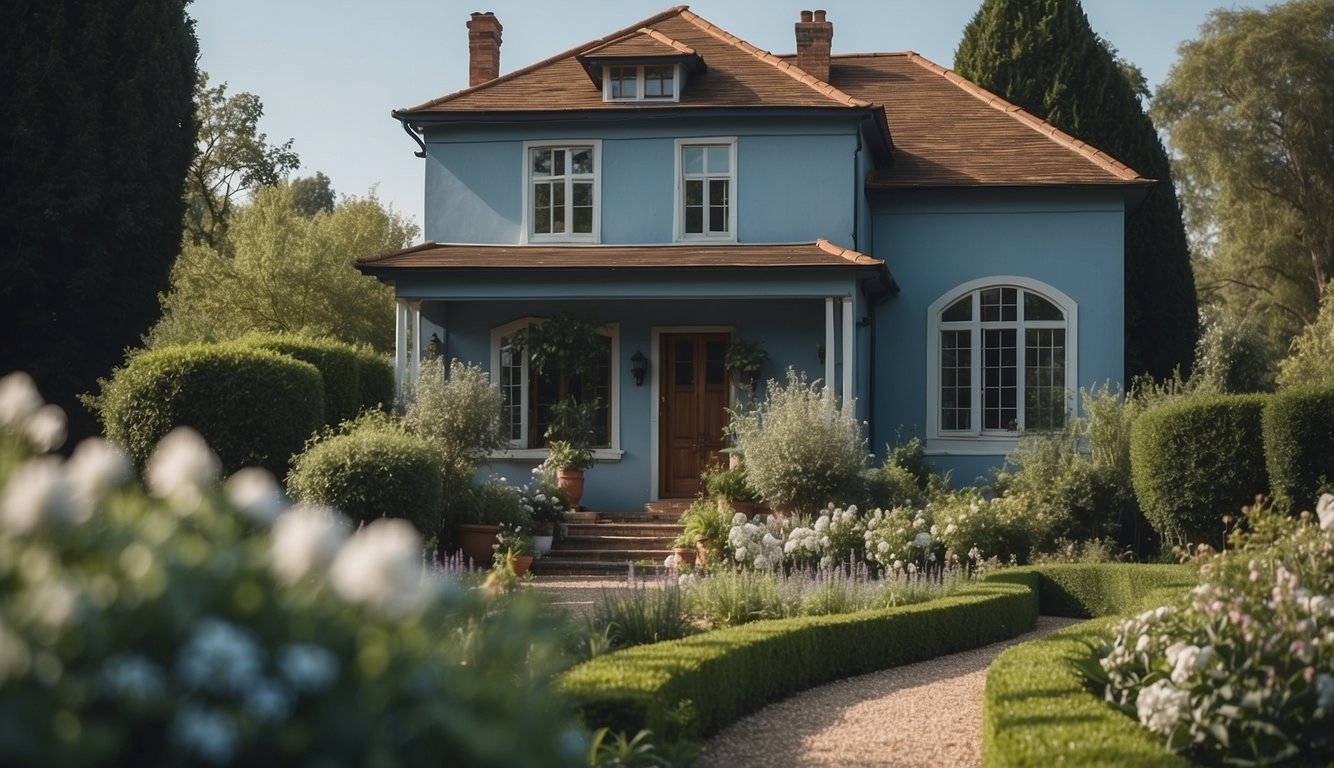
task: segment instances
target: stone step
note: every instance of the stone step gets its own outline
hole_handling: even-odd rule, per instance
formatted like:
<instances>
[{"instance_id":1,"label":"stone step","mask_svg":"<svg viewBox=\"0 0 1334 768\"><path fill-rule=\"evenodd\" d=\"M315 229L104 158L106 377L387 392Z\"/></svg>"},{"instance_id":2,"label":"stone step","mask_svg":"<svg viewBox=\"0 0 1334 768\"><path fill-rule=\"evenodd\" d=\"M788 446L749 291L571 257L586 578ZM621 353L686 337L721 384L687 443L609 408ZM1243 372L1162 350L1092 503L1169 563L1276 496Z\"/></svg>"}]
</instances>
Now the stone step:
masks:
<instances>
[{"instance_id":1,"label":"stone step","mask_svg":"<svg viewBox=\"0 0 1334 768\"><path fill-rule=\"evenodd\" d=\"M646 514L663 515L675 515L678 519L697 499L665 499L646 503L644 509Z\"/></svg>"},{"instance_id":2,"label":"stone step","mask_svg":"<svg viewBox=\"0 0 1334 768\"><path fill-rule=\"evenodd\" d=\"M590 535L569 534L553 545L553 550L558 549L671 549L676 537L671 535L666 536Z\"/></svg>"},{"instance_id":3,"label":"stone step","mask_svg":"<svg viewBox=\"0 0 1334 768\"><path fill-rule=\"evenodd\" d=\"M651 564L659 564L671 553L671 549L645 548L554 548L540 560L577 560L596 561L647 562Z\"/></svg>"},{"instance_id":4,"label":"stone step","mask_svg":"<svg viewBox=\"0 0 1334 768\"><path fill-rule=\"evenodd\" d=\"M669 510L661 512L642 511L638 512L573 512L567 513L566 518L567 523L589 523L604 524L627 523L678 523L681 516L679 512Z\"/></svg>"},{"instance_id":5,"label":"stone step","mask_svg":"<svg viewBox=\"0 0 1334 768\"><path fill-rule=\"evenodd\" d=\"M553 576L564 577L593 576L626 578L629 572L630 564L625 561L611 561L554 559L548 556L534 561L529 571L536 576L548 577ZM637 572L642 570L636 567Z\"/></svg>"},{"instance_id":6,"label":"stone step","mask_svg":"<svg viewBox=\"0 0 1334 768\"><path fill-rule=\"evenodd\" d=\"M679 524L659 523L646 523L642 524L620 523L586 524L578 523L567 523L565 532L567 536L608 537L622 537L627 536L661 538L673 538L683 530L683 526Z\"/></svg>"}]
</instances>

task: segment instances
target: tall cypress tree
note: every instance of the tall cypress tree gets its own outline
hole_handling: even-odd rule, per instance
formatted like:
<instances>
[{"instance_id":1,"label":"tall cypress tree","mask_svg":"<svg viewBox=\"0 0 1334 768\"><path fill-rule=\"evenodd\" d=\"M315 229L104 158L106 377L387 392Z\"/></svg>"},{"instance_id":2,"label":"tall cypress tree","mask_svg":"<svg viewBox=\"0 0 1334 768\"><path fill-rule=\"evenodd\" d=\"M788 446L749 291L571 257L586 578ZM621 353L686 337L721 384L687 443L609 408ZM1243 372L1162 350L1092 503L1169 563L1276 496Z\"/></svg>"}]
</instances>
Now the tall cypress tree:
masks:
<instances>
[{"instance_id":1,"label":"tall cypress tree","mask_svg":"<svg viewBox=\"0 0 1334 768\"><path fill-rule=\"evenodd\" d=\"M1126 376L1148 373L1160 379L1170 376L1177 365L1188 374L1198 333L1197 302L1184 225L1167 154L1131 80L1111 49L1094 34L1078 0L986 0L966 28L953 67L965 77L1134 168L1142 175L1159 180L1127 220L1125 240L1125 288Z\"/></svg>"},{"instance_id":2,"label":"tall cypress tree","mask_svg":"<svg viewBox=\"0 0 1334 768\"><path fill-rule=\"evenodd\" d=\"M96 378L107 374L157 318L157 293L167 287L169 271L181 243L183 181L194 147L193 93L198 46L184 0L6 0L0 14L0 184L0 376L12 370L29 370L47 399L66 407L72 438L96 432L94 419L76 400L76 395L94 390Z\"/></svg>"}]
</instances>

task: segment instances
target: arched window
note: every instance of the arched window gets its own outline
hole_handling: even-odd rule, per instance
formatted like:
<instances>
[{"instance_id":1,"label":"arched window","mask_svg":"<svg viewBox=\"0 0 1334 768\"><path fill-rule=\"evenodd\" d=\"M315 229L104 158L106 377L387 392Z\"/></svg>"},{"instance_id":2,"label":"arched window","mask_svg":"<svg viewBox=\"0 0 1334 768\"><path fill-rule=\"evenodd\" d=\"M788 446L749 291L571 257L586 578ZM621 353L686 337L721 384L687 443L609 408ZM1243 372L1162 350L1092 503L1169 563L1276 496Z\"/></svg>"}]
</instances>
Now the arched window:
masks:
<instances>
[{"instance_id":1,"label":"arched window","mask_svg":"<svg viewBox=\"0 0 1334 768\"><path fill-rule=\"evenodd\" d=\"M1026 278L998 277L963 284L936 301L928 310L928 440L935 437L942 447L954 438L1012 440L1020 431L1061 429L1072 411L1076 377L1076 306L1068 296L1050 286Z\"/></svg>"}]
</instances>

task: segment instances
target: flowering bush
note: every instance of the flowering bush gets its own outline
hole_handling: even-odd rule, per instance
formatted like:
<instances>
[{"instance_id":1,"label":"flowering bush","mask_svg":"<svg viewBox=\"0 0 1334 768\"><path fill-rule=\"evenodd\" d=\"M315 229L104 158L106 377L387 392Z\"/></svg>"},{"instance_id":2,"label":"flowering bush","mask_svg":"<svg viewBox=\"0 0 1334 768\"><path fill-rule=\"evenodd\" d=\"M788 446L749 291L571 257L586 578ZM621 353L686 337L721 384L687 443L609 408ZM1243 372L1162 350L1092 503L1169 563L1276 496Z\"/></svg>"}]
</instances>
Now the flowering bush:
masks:
<instances>
[{"instance_id":1,"label":"flowering bush","mask_svg":"<svg viewBox=\"0 0 1334 768\"><path fill-rule=\"evenodd\" d=\"M1169 748L1212 762L1221 761L1248 764L1288 761L1327 765L1334 757L1334 596L1334 525L1285 517L1260 507L1246 511L1251 532L1233 534L1233 550L1204 559L1200 583L1184 605L1158 608L1117 624L1113 640L1096 651L1097 665L1086 665L1086 675L1104 690L1106 699L1136 717L1143 726L1164 737ZM1334 497L1325 496L1321 505L1334 507Z\"/></svg>"},{"instance_id":2,"label":"flowering bush","mask_svg":"<svg viewBox=\"0 0 1334 768\"><path fill-rule=\"evenodd\" d=\"M1005 561L1025 559L1033 543L1028 508L1022 495L986 500L974 491L961 491L951 496L938 499L928 507L935 522L940 542L947 551L962 556L975 550L990 557L998 557Z\"/></svg>"},{"instance_id":3,"label":"flowering bush","mask_svg":"<svg viewBox=\"0 0 1334 768\"><path fill-rule=\"evenodd\" d=\"M853 560L862 549L865 527L854 504L845 509L835 508L831 503L824 513L817 518L811 527L796 527L789 532L783 551L796 565L815 564L825 568Z\"/></svg>"},{"instance_id":4,"label":"flowering bush","mask_svg":"<svg viewBox=\"0 0 1334 768\"><path fill-rule=\"evenodd\" d=\"M738 512L733 516L731 529L728 534L728 543L732 560L738 565L754 567L759 570L767 570L781 567L784 559L784 542L786 535L783 519L776 516L767 515L762 518L758 515L754 522L743 513Z\"/></svg>"},{"instance_id":5,"label":"flowering bush","mask_svg":"<svg viewBox=\"0 0 1334 768\"><path fill-rule=\"evenodd\" d=\"M578 765L586 738L574 729L573 715L546 685L556 651L534 604L490 598L423 566L421 537L403 520L376 520L357 532L334 510L310 506L289 508L274 479L261 469L242 469L219 485L220 462L193 431L176 430L163 439L147 462L148 493L133 484L131 463L103 440L84 441L67 461L41 451L58 445L30 380L0 381L0 734L0 765L214 765L337 764L438 765L442 754L462 764Z\"/></svg>"},{"instance_id":6,"label":"flowering bush","mask_svg":"<svg viewBox=\"0 0 1334 768\"><path fill-rule=\"evenodd\" d=\"M544 488L539 485L536 489L531 486L524 488L521 494L521 502L526 512L536 524L557 524L565 522L567 512L569 508L568 501L562 492L554 488Z\"/></svg>"},{"instance_id":7,"label":"flowering bush","mask_svg":"<svg viewBox=\"0 0 1334 768\"><path fill-rule=\"evenodd\" d=\"M866 518L863 538L867 560L878 564L887 571L916 573L918 568L936 560L936 540L932 533L933 526L927 510L917 510L901 507L886 511L877 509Z\"/></svg>"}]
</instances>

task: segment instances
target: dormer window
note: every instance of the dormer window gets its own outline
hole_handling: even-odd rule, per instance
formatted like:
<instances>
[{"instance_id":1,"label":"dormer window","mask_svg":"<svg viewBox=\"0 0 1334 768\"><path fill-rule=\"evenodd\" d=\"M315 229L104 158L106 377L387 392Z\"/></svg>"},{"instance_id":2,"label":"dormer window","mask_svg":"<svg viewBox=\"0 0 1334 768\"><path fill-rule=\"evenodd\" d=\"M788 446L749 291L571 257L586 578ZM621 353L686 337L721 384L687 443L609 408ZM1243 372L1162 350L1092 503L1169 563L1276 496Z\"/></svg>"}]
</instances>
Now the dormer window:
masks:
<instances>
[{"instance_id":1,"label":"dormer window","mask_svg":"<svg viewBox=\"0 0 1334 768\"><path fill-rule=\"evenodd\" d=\"M676 64L627 64L604 67L603 90L604 101L679 101L679 79Z\"/></svg>"}]
</instances>

